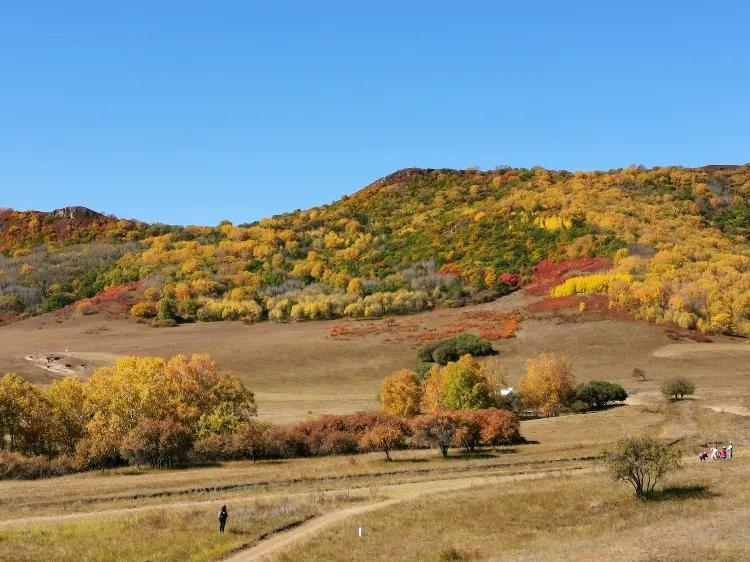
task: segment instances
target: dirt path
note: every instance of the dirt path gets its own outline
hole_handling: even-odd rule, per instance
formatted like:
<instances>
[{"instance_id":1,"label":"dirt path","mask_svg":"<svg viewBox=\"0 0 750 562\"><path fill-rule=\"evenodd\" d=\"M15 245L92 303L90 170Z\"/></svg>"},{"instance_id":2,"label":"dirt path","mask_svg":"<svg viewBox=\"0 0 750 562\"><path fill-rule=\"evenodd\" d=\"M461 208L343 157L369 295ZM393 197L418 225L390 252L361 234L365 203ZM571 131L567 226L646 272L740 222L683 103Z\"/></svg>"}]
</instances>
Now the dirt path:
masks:
<instances>
[{"instance_id":1,"label":"dirt path","mask_svg":"<svg viewBox=\"0 0 750 562\"><path fill-rule=\"evenodd\" d=\"M443 481L436 481L384 486L379 489L381 493L391 496L381 501L338 509L314 518L294 528L275 534L251 547L226 558L224 562L249 562L265 560L284 549L314 536L326 528L358 515L388 507L428 495L458 491L478 486L558 476L593 470L590 466L585 468L563 469L505 476L497 476L475 477ZM351 532L356 532L356 523L353 523Z\"/></svg>"}]
</instances>

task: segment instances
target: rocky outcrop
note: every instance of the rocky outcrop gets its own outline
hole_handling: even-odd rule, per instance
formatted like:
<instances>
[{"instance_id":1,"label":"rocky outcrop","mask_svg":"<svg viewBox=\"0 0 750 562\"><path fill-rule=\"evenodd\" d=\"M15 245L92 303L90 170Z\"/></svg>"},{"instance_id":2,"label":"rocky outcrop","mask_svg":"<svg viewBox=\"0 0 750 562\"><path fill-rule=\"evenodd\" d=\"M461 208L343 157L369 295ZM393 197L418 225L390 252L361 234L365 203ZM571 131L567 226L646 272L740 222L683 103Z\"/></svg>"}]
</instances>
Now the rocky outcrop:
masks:
<instances>
[{"instance_id":1,"label":"rocky outcrop","mask_svg":"<svg viewBox=\"0 0 750 562\"><path fill-rule=\"evenodd\" d=\"M54 219L73 220L85 218L96 218L104 216L99 213L83 206L71 206L54 210L50 214Z\"/></svg>"}]
</instances>

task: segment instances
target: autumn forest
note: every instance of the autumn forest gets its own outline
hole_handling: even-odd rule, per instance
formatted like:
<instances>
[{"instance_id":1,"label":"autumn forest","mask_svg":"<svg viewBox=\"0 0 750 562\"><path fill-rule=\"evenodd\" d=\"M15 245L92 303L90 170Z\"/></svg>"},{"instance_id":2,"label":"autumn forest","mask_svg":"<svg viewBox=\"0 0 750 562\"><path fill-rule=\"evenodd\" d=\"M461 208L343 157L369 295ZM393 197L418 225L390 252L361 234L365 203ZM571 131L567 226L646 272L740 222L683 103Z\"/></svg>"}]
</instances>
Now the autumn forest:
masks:
<instances>
[{"instance_id":1,"label":"autumn forest","mask_svg":"<svg viewBox=\"0 0 750 562\"><path fill-rule=\"evenodd\" d=\"M406 169L392 174L335 203L239 225L224 222L215 227L151 225L102 215L85 210L49 213L0 210L0 320L7 321L71 306L79 314L93 313L107 296L128 289L118 312L138 320L164 326L197 321L243 320L298 321L343 317L372 318L491 300L528 282L541 261L559 262L584 257L602 258L602 270L564 280L548 290L553 297L581 294L606 294L612 306L623 307L642 319L713 333L750 335L750 166L671 167L647 169L636 166L603 172L572 172L541 169L449 170Z\"/></svg>"}]
</instances>

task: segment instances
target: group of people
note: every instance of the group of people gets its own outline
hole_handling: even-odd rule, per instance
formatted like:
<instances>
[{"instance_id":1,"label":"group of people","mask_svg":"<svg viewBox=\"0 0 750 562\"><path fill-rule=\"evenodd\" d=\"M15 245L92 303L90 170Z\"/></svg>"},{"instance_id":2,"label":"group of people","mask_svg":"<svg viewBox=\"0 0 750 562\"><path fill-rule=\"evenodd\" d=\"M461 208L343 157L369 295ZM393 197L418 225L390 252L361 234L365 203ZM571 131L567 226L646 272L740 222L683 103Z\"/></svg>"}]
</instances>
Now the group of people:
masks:
<instances>
[{"instance_id":1,"label":"group of people","mask_svg":"<svg viewBox=\"0 0 750 562\"><path fill-rule=\"evenodd\" d=\"M727 460L727 458L732 459L733 457L733 445L731 441L728 444L720 449L717 447L713 447L709 453L704 450L699 453L698 457L701 462L705 462L707 459L716 460Z\"/></svg>"}]
</instances>

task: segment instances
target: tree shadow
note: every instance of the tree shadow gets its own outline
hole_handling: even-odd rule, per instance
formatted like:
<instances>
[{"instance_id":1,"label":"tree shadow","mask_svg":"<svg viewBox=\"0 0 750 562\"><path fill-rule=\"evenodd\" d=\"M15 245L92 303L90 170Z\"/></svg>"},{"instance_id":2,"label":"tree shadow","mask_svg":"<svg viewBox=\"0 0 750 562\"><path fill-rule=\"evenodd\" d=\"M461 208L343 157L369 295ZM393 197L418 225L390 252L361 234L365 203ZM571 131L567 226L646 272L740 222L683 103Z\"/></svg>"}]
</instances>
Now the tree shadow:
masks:
<instances>
[{"instance_id":1,"label":"tree shadow","mask_svg":"<svg viewBox=\"0 0 750 562\"><path fill-rule=\"evenodd\" d=\"M671 486L654 492L647 497L648 501L677 501L693 499L697 499L704 500L719 497L719 494L709 489L707 486L698 484L681 486Z\"/></svg>"},{"instance_id":2,"label":"tree shadow","mask_svg":"<svg viewBox=\"0 0 750 562\"><path fill-rule=\"evenodd\" d=\"M602 412L618 408L624 407L627 405L623 402L617 402L613 403L609 403L603 406L589 410L589 412L593 413L598 412Z\"/></svg>"},{"instance_id":3,"label":"tree shadow","mask_svg":"<svg viewBox=\"0 0 750 562\"><path fill-rule=\"evenodd\" d=\"M494 449L494 453L498 455L514 454L518 452L518 449L513 447L506 447L504 448L500 448Z\"/></svg>"}]
</instances>

